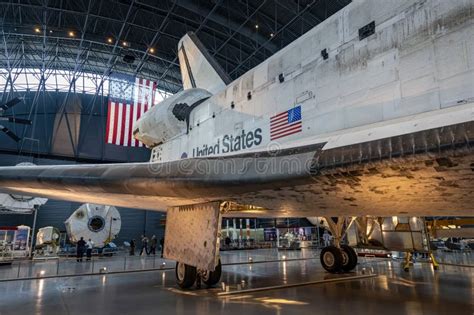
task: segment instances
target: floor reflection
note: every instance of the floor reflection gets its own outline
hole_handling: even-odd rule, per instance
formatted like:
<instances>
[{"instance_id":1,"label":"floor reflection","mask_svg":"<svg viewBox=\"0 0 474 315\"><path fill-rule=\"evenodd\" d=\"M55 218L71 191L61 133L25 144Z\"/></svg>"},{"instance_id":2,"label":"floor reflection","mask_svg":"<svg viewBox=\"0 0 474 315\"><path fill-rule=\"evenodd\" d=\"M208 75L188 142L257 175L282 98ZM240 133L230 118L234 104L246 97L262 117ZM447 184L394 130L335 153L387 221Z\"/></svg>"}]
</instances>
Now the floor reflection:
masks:
<instances>
[{"instance_id":1,"label":"floor reflection","mask_svg":"<svg viewBox=\"0 0 474 315\"><path fill-rule=\"evenodd\" d=\"M441 265L437 272L427 263L415 263L409 272L403 271L400 260L361 258L353 276L373 270L379 277L369 279L312 285L268 291L239 294L235 296L218 297L217 293L222 292L220 284L210 289L181 291L175 284L174 270L159 270L147 272L30 280L26 281L0 282L0 315L15 314L132 314L136 315L153 313L209 314L222 313L228 315L259 314L295 314L300 313L368 315L411 314L474 314L474 268ZM345 276L328 274L321 268L317 251L308 251L303 254L287 252L285 261L231 265L224 266L222 280L235 291L238 285L245 289L330 279ZM272 260L282 254L266 251L252 251L250 256L256 261L267 259ZM248 261L249 252L228 252L224 258L228 262ZM448 252L442 258L448 261L461 261L472 264L471 256L450 257ZM314 258L301 260L291 260L299 257ZM91 268L85 264L76 268ZM48 269L48 264L43 264L42 268Z\"/></svg>"}]
</instances>

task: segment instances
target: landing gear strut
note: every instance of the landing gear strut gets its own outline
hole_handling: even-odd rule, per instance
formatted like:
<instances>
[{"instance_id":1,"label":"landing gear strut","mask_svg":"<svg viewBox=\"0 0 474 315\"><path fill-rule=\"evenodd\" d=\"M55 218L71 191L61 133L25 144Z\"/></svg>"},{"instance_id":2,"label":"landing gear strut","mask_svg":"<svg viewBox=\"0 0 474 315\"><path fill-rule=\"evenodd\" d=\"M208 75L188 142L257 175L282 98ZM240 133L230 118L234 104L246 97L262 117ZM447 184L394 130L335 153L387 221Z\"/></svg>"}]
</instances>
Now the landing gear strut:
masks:
<instances>
[{"instance_id":1,"label":"landing gear strut","mask_svg":"<svg viewBox=\"0 0 474 315\"><path fill-rule=\"evenodd\" d=\"M335 245L323 248L320 254L320 260L322 265L325 270L331 273L346 272L350 272L356 267L358 258L356 253L353 248L347 245L341 245L340 243L344 236L347 230L354 221L355 217L347 223L344 217L338 217L337 223L331 218L326 218L330 231L334 238Z\"/></svg>"}]
</instances>

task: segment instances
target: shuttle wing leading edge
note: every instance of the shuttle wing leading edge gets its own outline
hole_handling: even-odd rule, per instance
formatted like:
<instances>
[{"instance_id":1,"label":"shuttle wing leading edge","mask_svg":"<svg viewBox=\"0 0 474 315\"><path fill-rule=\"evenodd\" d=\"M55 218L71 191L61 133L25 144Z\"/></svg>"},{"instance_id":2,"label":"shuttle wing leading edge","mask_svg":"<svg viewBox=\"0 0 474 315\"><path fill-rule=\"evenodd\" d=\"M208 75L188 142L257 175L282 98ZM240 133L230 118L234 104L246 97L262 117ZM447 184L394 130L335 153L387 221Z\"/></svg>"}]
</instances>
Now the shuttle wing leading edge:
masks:
<instances>
[{"instance_id":1,"label":"shuttle wing leading edge","mask_svg":"<svg viewBox=\"0 0 474 315\"><path fill-rule=\"evenodd\" d=\"M23 195L41 196L49 198L164 211L170 206L187 205L216 201L229 201L250 206L253 212L241 211L248 216L275 217L281 216L292 217L352 215L375 215L382 216L400 214L417 216L428 215L473 215L472 198L474 191L472 152L474 121L366 142L331 148L323 142L305 146L283 149L276 152L264 151L226 156L184 159L165 163L139 163L88 165L0 167L0 191Z\"/></svg>"},{"instance_id":2,"label":"shuttle wing leading edge","mask_svg":"<svg viewBox=\"0 0 474 315\"><path fill-rule=\"evenodd\" d=\"M215 200L223 200L253 191L286 185L300 180L310 175L312 162L325 143L283 150L275 153L269 152L248 153L225 157L187 159L164 163L135 163L115 164L6 167L0 167L0 191L26 195L50 196L55 199L123 206L146 209L165 210L167 206L197 203ZM282 160L292 161L288 165L282 164ZM283 169L275 169L282 165Z\"/></svg>"}]
</instances>

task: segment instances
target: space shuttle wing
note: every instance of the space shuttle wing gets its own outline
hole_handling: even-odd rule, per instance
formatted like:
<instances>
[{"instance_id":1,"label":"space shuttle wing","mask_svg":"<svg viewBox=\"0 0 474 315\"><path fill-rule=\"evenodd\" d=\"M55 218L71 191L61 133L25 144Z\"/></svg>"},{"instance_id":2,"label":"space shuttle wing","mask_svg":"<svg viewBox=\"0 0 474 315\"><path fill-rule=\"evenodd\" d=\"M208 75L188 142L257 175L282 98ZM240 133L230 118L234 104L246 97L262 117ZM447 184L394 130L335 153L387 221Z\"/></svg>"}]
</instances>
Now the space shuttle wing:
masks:
<instances>
[{"instance_id":1,"label":"space shuttle wing","mask_svg":"<svg viewBox=\"0 0 474 315\"><path fill-rule=\"evenodd\" d=\"M168 206L190 204L237 197L242 194L265 189L286 186L308 177L311 173L312 161L325 144L313 145L288 149L277 152L266 152L248 153L223 157L194 158L164 163L131 163L117 164L33 166L0 167L0 191L10 193L32 196L40 196L55 199L83 202L87 202L144 209L165 210Z\"/></svg>"}]
</instances>

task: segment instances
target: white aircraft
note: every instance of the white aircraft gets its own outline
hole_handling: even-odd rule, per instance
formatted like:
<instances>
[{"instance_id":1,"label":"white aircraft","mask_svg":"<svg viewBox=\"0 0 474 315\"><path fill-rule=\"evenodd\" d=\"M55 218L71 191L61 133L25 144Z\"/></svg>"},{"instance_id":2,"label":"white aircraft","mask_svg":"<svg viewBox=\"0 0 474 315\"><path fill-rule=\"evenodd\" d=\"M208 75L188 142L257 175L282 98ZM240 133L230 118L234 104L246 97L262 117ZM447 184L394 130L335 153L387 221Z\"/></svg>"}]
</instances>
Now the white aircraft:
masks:
<instances>
[{"instance_id":1,"label":"white aircraft","mask_svg":"<svg viewBox=\"0 0 474 315\"><path fill-rule=\"evenodd\" d=\"M356 0L238 79L232 82L193 34L187 34L178 45L184 90L149 110L134 126L134 136L152 149L150 163L19 167L0 167L0 189L6 192L82 202L167 211L165 257L177 260L176 272L178 284L184 288L193 285L198 271L205 283L211 285L219 281L221 269L218 252L221 216L270 217L326 217L337 245L324 248L321 253L322 266L330 272L349 271L355 267L357 257L351 248L339 244L344 232L343 218L363 215L386 216L472 216L474 208L474 161L471 147L474 139L474 2L470 0L447 1L437 0Z\"/></svg>"}]
</instances>

